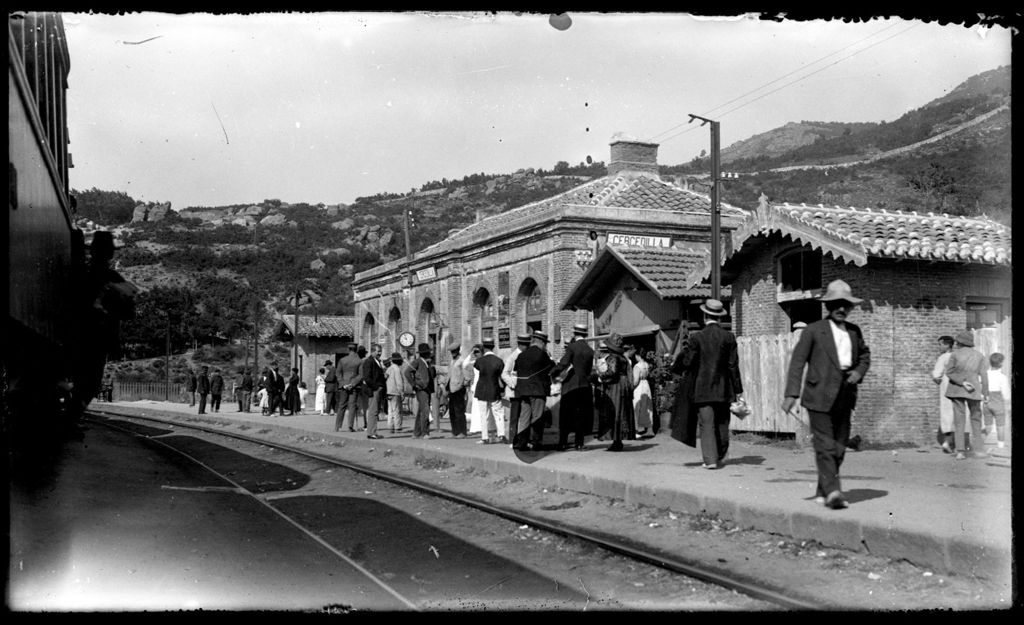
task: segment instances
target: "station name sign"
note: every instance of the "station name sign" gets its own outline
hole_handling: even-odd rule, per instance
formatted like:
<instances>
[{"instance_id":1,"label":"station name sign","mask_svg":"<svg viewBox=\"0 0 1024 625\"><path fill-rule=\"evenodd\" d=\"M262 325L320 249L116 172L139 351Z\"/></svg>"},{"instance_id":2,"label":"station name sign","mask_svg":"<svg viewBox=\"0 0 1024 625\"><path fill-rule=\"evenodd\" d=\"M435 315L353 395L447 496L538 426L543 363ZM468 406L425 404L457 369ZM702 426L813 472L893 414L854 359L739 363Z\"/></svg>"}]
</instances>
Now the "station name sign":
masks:
<instances>
[{"instance_id":1,"label":"station name sign","mask_svg":"<svg viewBox=\"0 0 1024 625\"><path fill-rule=\"evenodd\" d=\"M417 270L416 274L418 281L423 281L435 278L436 274L435 268L433 266L423 269Z\"/></svg>"},{"instance_id":2,"label":"station name sign","mask_svg":"<svg viewBox=\"0 0 1024 625\"><path fill-rule=\"evenodd\" d=\"M634 247L645 247L672 248L671 237L653 236L617 233L610 233L607 240L609 244L621 246Z\"/></svg>"}]
</instances>

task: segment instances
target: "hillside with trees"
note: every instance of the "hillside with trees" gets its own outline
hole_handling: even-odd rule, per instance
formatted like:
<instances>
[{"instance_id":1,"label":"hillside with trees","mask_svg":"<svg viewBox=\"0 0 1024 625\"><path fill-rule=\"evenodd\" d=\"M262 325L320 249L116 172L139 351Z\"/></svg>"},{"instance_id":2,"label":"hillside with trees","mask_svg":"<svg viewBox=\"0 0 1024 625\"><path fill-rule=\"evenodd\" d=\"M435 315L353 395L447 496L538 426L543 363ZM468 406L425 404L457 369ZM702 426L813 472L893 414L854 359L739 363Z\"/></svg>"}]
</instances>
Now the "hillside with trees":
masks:
<instances>
[{"instance_id":1,"label":"hillside with trees","mask_svg":"<svg viewBox=\"0 0 1024 625\"><path fill-rule=\"evenodd\" d=\"M127 358L156 358L163 355L168 334L174 354L197 348L204 357L225 359L241 354L256 329L265 342L275 316L293 312L298 292L302 314L348 315L353 313L351 282L355 273L405 256L404 218L410 215L410 252L419 251L478 219L556 195L607 173L605 162L571 164L561 160L550 169L522 169L510 174L473 173L456 180L432 180L406 193L382 193L356 199L351 205L294 203L268 198L258 204L170 209L169 204L140 203L121 191L75 190L78 223L85 229L110 228L124 245L115 258L120 272L143 289L137 300L138 317L123 328ZM946 95L889 123L798 122L764 133L723 150L724 169L741 173L739 178L723 181L722 201L744 208L753 209L762 193L772 200L988 216L1010 224L1012 184L1009 67L973 77ZM697 158L688 163L661 167L662 177L706 189L708 158ZM944 137L942 133L963 126L963 130ZM993 114L980 123L972 123L988 112Z\"/></svg>"}]
</instances>

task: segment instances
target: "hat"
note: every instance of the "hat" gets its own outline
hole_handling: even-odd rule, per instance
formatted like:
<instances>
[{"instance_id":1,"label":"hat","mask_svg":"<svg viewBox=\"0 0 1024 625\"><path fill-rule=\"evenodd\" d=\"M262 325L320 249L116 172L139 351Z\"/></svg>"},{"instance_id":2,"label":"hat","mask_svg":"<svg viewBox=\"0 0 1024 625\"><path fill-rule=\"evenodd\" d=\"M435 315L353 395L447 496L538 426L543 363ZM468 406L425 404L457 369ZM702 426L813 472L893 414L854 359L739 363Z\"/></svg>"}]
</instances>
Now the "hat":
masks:
<instances>
[{"instance_id":1,"label":"hat","mask_svg":"<svg viewBox=\"0 0 1024 625\"><path fill-rule=\"evenodd\" d=\"M973 335L970 331L964 330L957 333L954 340L958 343L965 346L970 347L974 347L974 339Z\"/></svg>"},{"instance_id":2,"label":"hat","mask_svg":"<svg viewBox=\"0 0 1024 625\"><path fill-rule=\"evenodd\" d=\"M420 343L418 346L417 351L419 355L428 355L432 352L429 344L425 343Z\"/></svg>"},{"instance_id":3,"label":"hat","mask_svg":"<svg viewBox=\"0 0 1024 625\"><path fill-rule=\"evenodd\" d=\"M327 365L332 365L332 361L330 360L326 360L324 363L325 367Z\"/></svg>"},{"instance_id":4,"label":"hat","mask_svg":"<svg viewBox=\"0 0 1024 625\"><path fill-rule=\"evenodd\" d=\"M542 340L545 342L549 342L549 337L547 333L540 331L535 331L531 337Z\"/></svg>"},{"instance_id":5,"label":"hat","mask_svg":"<svg viewBox=\"0 0 1024 625\"><path fill-rule=\"evenodd\" d=\"M863 300L852 295L852 291L849 285L845 282L841 280L835 280L829 283L825 294L819 297L820 301L829 301L844 300L853 304L860 304Z\"/></svg>"},{"instance_id":6,"label":"hat","mask_svg":"<svg viewBox=\"0 0 1024 625\"><path fill-rule=\"evenodd\" d=\"M608 351L619 354L623 353L623 349L621 336L613 332L609 337L606 342L606 347Z\"/></svg>"},{"instance_id":7,"label":"hat","mask_svg":"<svg viewBox=\"0 0 1024 625\"><path fill-rule=\"evenodd\" d=\"M457 342L451 342L453 343L449 344L448 349L450 352L454 352L462 350L461 349L461 344Z\"/></svg>"},{"instance_id":8,"label":"hat","mask_svg":"<svg viewBox=\"0 0 1024 625\"><path fill-rule=\"evenodd\" d=\"M96 231L91 242L88 246L91 252L95 253L105 251L111 253L115 250L121 247L115 244L113 233L106 231Z\"/></svg>"},{"instance_id":9,"label":"hat","mask_svg":"<svg viewBox=\"0 0 1024 625\"><path fill-rule=\"evenodd\" d=\"M518 333L517 336L517 344L528 344L533 336L529 333Z\"/></svg>"},{"instance_id":10,"label":"hat","mask_svg":"<svg viewBox=\"0 0 1024 625\"><path fill-rule=\"evenodd\" d=\"M393 352L391 355L390 359L393 361L402 361L403 358L401 353L397 352Z\"/></svg>"},{"instance_id":11,"label":"hat","mask_svg":"<svg viewBox=\"0 0 1024 625\"><path fill-rule=\"evenodd\" d=\"M600 340L597 345L597 349L600 351L602 350L606 351L607 349L607 345L605 341L604 340Z\"/></svg>"},{"instance_id":12,"label":"hat","mask_svg":"<svg viewBox=\"0 0 1024 625\"><path fill-rule=\"evenodd\" d=\"M585 335L589 332L587 324L583 323L577 323L573 325L573 334L580 334Z\"/></svg>"},{"instance_id":13,"label":"hat","mask_svg":"<svg viewBox=\"0 0 1024 625\"><path fill-rule=\"evenodd\" d=\"M705 314L713 316L723 316L726 314L723 303L719 300L710 298L700 305L700 308Z\"/></svg>"},{"instance_id":14,"label":"hat","mask_svg":"<svg viewBox=\"0 0 1024 625\"><path fill-rule=\"evenodd\" d=\"M354 342L350 342L348 345L349 350L351 350L355 349L359 347L358 343Z\"/></svg>"},{"instance_id":15,"label":"hat","mask_svg":"<svg viewBox=\"0 0 1024 625\"><path fill-rule=\"evenodd\" d=\"M483 338L481 343L484 348L494 348L495 344L494 338L489 336Z\"/></svg>"}]
</instances>

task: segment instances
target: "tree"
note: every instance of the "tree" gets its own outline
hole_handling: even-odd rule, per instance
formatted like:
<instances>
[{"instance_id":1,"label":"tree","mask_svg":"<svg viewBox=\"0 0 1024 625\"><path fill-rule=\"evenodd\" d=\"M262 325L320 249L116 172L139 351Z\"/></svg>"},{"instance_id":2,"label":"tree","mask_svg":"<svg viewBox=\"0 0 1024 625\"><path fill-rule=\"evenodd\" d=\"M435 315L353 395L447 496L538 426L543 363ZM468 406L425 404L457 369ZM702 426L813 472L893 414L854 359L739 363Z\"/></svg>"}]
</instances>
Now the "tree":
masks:
<instances>
[{"instance_id":1,"label":"tree","mask_svg":"<svg viewBox=\"0 0 1024 625\"><path fill-rule=\"evenodd\" d=\"M553 169L553 173L557 175L563 175L568 171L570 167L568 162L564 161L558 161L555 165Z\"/></svg>"},{"instance_id":2,"label":"tree","mask_svg":"<svg viewBox=\"0 0 1024 625\"><path fill-rule=\"evenodd\" d=\"M78 215L102 225L118 225L130 222L138 202L123 192L102 191L94 187L91 189L83 191L72 190L72 194L76 198Z\"/></svg>"}]
</instances>

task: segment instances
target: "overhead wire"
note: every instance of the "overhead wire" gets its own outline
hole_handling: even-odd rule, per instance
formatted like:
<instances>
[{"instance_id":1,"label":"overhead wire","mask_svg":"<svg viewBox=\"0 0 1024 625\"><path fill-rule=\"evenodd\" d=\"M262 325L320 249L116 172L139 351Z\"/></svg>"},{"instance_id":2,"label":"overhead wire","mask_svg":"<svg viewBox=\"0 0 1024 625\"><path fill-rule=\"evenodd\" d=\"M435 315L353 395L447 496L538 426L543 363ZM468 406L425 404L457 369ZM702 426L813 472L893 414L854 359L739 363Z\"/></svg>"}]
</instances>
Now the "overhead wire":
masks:
<instances>
[{"instance_id":1,"label":"overhead wire","mask_svg":"<svg viewBox=\"0 0 1024 625\"><path fill-rule=\"evenodd\" d=\"M815 70L768 92L762 94L755 98L728 110L717 116L720 118L792 85L802 81L833 66L905 33L919 25L915 23L903 30L863 48L859 49L829 64ZM710 110L709 113L724 107L783 79L818 63L842 51L859 44L878 35L895 26L895 23L858 41L796 69ZM659 141L663 143L700 127L694 126L664 137ZM688 125L689 121L679 124L654 136L658 137L684 125Z\"/></svg>"}]
</instances>

